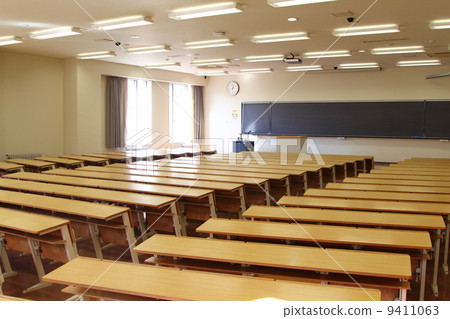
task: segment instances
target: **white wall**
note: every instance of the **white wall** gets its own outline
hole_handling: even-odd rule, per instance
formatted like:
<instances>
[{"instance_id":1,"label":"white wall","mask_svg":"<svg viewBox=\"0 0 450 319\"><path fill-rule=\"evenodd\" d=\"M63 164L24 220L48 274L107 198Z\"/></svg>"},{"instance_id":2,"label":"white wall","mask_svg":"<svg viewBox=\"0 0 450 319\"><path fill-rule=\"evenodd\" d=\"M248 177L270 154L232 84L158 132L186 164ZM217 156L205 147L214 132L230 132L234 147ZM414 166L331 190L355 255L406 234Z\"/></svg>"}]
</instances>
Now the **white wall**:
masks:
<instances>
[{"instance_id":1,"label":"white wall","mask_svg":"<svg viewBox=\"0 0 450 319\"><path fill-rule=\"evenodd\" d=\"M206 126L207 138L223 138L227 140L235 139L240 134L240 114L237 119L233 119L231 115L233 109L238 109L240 113L240 103L246 101L335 101L390 100L450 99L450 77L426 80L427 75L449 71L439 67L413 67L411 68L393 68L380 71L362 72L346 72L305 74L293 72L262 74L232 75L225 77L211 77L205 93L205 116L208 120ZM390 139L370 138L352 138L341 140L334 138L312 138L321 153L340 154L353 154L374 155L376 161L392 162L413 156L450 157L450 143L433 140ZM226 91L226 84L232 80L237 81L240 85L240 92L235 96L229 96Z\"/></svg>"}]
</instances>

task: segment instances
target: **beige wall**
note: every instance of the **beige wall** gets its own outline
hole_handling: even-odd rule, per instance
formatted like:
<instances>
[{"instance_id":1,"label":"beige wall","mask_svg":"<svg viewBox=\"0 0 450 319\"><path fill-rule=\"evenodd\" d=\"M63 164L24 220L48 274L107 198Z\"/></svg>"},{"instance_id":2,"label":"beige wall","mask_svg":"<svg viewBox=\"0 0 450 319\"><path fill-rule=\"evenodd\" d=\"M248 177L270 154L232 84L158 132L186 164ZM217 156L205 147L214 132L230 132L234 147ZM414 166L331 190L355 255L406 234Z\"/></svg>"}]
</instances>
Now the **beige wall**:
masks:
<instances>
[{"instance_id":1,"label":"beige wall","mask_svg":"<svg viewBox=\"0 0 450 319\"><path fill-rule=\"evenodd\" d=\"M441 67L417 67L415 68L396 68L386 69L380 72L349 72L305 74L293 72L266 74L252 74L221 77L210 77L205 96L206 116L209 120L206 126L207 136L211 138L223 137L228 141L236 138L240 131L240 118L233 119L230 112L234 109L240 110L240 102L245 101L326 101L391 100L438 99L450 99L450 77L428 80L424 79L427 75L445 72ZM387 139L369 138L352 138L341 140L334 138L312 138L320 152L336 154L366 154L375 155L376 161L397 161L408 157L417 156L450 157L450 143L431 140ZM236 80L240 85L240 92L234 97L228 95L225 88L227 83L232 80Z\"/></svg>"},{"instance_id":2,"label":"beige wall","mask_svg":"<svg viewBox=\"0 0 450 319\"><path fill-rule=\"evenodd\" d=\"M0 159L4 159L5 154L40 153L51 155L60 154L63 150L63 64L61 60L56 59L0 52Z\"/></svg>"}]
</instances>

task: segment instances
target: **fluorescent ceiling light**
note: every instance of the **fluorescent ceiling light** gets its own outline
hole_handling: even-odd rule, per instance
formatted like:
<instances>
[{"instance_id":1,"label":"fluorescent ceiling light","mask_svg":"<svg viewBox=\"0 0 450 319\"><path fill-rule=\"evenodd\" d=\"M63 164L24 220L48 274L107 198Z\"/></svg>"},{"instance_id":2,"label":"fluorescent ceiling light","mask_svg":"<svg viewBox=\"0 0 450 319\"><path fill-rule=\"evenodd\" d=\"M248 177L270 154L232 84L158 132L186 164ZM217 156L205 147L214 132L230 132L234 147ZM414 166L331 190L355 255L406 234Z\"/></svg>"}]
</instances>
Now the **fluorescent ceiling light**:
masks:
<instances>
[{"instance_id":1,"label":"fluorescent ceiling light","mask_svg":"<svg viewBox=\"0 0 450 319\"><path fill-rule=\"evenodd\" d=\"M197 66L216 65L220 65L229 64L232 62L228 59L212 59L208 60L196 60L190 63L193 65Z\"/></svg>"},{"instance_id":2,"label":"fluorescent ceiling light","mask_svg":"<svg viewBox=\"0 0 450 319\"><path fill-rule=\"evenodd\" d=\"M277 8L278 7L283 7L301 5L317 3L326 2L337 1L335 0L267 0L267 3L272 6Z\"/></svg>"},{"instance_id":3,"label":"fluorescent ceiling light","mask_svg":"<svg viewBox=\"0 0 450 319\"><path fill-rule=\"evenodd\" d=\"M114 19L98 21L93 27L104 30L111 30L124 28L141 26L146 25L153 24L153 19L149 17L140 15L142 16L132 16Z\"/></svg>"},{"instance_id":4,"label":"fluorescent ceiling light","mask_svg":"<svg viewBox=\"0 0 450 319\"><path fill-rule=\"evenodd\" d=\"M195 75L202 76L210 76L225 75L229 73L227 71L215 70L210 70L208 71L202 71L195 73Z\"/></svg>"},{"instance_id":5,"label":"fluorescent ceiling light","mask_svg":"<svg viewBox=\"0 0 450 319\"><path fill-rule=\"evenodd\" d=\"M0 46L13 44L22 43L23 43L23 39L22 37L14 36L3 36L5 37L0 37Z\"/></svg>"},{"instance_id":6,"label":"fluorescent ceiling light","mask_svg":"<svg viewBox=\"0 0 450 319\"><path fill-rule=\"evenodd\" d=\"M446 19L444 20L436 20L432 21L429 23L429 27L432 29L446 29L450 28L450 19Z\"/></svg>"},{"instance_id":7,"label":"fluorescent ceiling light","mask_svg":"<svg viewBox=\"0 0 450 319\"><path fill-rule=\"evenodd\" d=\"M75 35L81 34L82 32L83 31L79 28L75 27L64 27L60 28L56 28L44 30L37 31L33 32L30 34L30 38L42 40L43 39L47 39L61 37Z\"/></svg>"},{"instance_id":8,"label":"fluorescent ceiling light","mask_svg":"<svg viewBox=\"0 0 450 319\"><path fill-rule=\"evenodd\" d=\"M396 66L426 66L441 65L441 61L439 60L418 60L414 61L401 61L397 62Z\"/></svg>"},{"instance_id":9,"label":"fluorescent ceiling light","mask_svg":"<svg viewBox=\"0 0 450 319\"><path fill-rule=\"evenodd\" d=\"M255 43L268 43L275 42L290 41L305 40L310 38L306 32L294 32L292 33L272 34L264 35L260 35L252 37L251 41Z\"/></svg>"},{"instance_id":10,"label":"fluorescent ceiling light","mask_svg":"<svg viewBox=\"0 0 450 319\"><path fill-rule=\"evenodd\" d=\"M243 73L269 73L273 72L273 69L271 68L257 68L253 69L242 69L238 72Z\"/></svg>"},{"instance_id":11,"label":"fluorescent ceiling light","mask_svg":"<svg viewBox=\"0 0 450 319\"><path fill-rule=\"evenodd\" d=\"M286 68L286 71L301 71L305 72L310 71L314 71L323 70L322 66L320 65L311 65L309 66L291 66Z\"/></svg>"},{"instance_id":12,"label":"fluorescent ceiling light","mask_svg":"<svg viewBox=\"0 0 450 319\"><path fill-rule=\"evenodd\" d=\"M100 51L98 52L83 53L76 55L77 59L94 59L99 58L112 57L118 55L113 51Z\"/></svg>"},{"instance_id":13,"label":"fluorescent ceiling light","mask_svg":"<svg viewBox=\"0 0 450 319\"><path fill-rule=\"evenodd\" d=\"M350 51L346 50L341 50L337 51L332 51L312 52L308 52L303 54L303 57L306 58L323 58L338 57L342 57L351 56L351 55Z\"/></svg>"},{"instance_id":14,"label":"fluorescent ceiling light","mask_svg":"<svg viewBox=\"0 0 450 319\"><path fill-rule=\"evenodd\" d=\"M130 48L126 49L127 52L131 54L138 54L153 53L170 51L171 49L171 47L170 46L162 45L156 45L154 46L149 46Z\"/></svg>"},{"instance_id":15,"label":"fluorescent ceiling light","mask_svg":"<svg viewBox=\"0 0 450 319\"><path fill-rule=\"evenodd\" d=\"M169 18L177 20L181 20L197 18L220 15L236 13L243 12L242 7L240 4L233 2L224 2L220 3L217 3L205 5L186 8L176 9L169 13Z\"/></svg>"},{"instance_id":16,"label":"fluorescent ceiling light","mask_svg":"<svg viewBox=\"0 0 450 319\"><path fill-rule=\"evenodd\" d=\"M284 56L284 55L279 54L281 55L274 55L256 56L249 56L245 57L245 61L248 62L258 62L275 61L279 61L283 60Z\"/></svg>"},{"instance_id":17,"label":"fluorescent ceiling light","mask_svg":"<svg viewBox=\"0 0 450 319\"><path fill-rule=\"evenodd\" d=\"M425 52L425 50L423 46L408 46L404 47L394 47L380 48L376 48L371 50L371 54L375 55L394 54L415 53Z\"/></svg>"},{"instance_id":18,"label":"fluorescent ceiling light","mask_svg":"<svg viewBox=\"0 0 450 319\"><path fill-rule=\"evenodd\" d=\"M378 63L372 62L368 63L352 63L340 64L338 65L338 69L367 69L367 68L371 69L375 68L379 68L379 67Z\"/></svg>"},{"instance_id":19,"label":"fluorescent ceiling light","mask_svg":"<svg viewBox=\"0 0 450 319\"><path fill-rule=\"evenodd\" d=\"M217 47L230 46L235 45L233 41L229 39L214 39L216 40L197 41L184 43L184 48L189 49L195 49L204 48Z\"/></svg>"},{"instance_id":20,"label":"fluorescent ceiling light","mask_svg":"<svg viewBox=\"0 0 450 319\"><path fill-rule=\"evenodd\" d=\"M167 68L172 68L181 66L182 65L178 62L168 62L164 63L160 63L158 64L146 65L145 67L146 69L150 69Z\"/></svg>"},{"instance_id":21,"label":"fluorescent ceiling light","mask_svg":"<svg viewBox=\"0 0 450 319\"><path fill-rule=\"evenodd\" d=\"M388 24L384 25L377 25L357 27L351 27L341 28L333 30L332 34L339 37L346 36L350 36L367 35L376 34L391 33L400 32L399 26L395 24Z\"/></svg>"}]
</instances>

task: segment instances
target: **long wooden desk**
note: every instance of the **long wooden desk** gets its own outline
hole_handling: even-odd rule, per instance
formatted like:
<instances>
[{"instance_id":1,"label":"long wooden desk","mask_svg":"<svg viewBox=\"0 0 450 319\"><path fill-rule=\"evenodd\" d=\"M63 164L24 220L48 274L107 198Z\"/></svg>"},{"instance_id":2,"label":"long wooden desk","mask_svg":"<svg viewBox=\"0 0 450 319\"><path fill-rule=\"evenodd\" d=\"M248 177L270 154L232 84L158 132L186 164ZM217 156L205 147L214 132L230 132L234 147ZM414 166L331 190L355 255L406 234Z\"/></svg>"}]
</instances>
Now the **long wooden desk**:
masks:
<instances>
[{"instance_id":1,"label":"long wooden desk","mask_svg":"<svg viewBox=\"0 0 450 319\"><path fill-rule=\"evenodd\" d=\"M362 173L358 175L358 178L370 178L389 179L393 179L417 181L432 181L436 182L437 181L450 182L450 176L431 176L416 174L397 174L385 171L378 170L381 172L379 173Z\"/></svg>"},{"instance_id":2,"label":"long wooden desk","mask_svg":"<svg viewBox=\"0 0 450 319\"><path fill-rule=\"evenodd\" d=\"M64 167L69 169L73 169L84 165L84 161L64 158L49 156L41 156L43 157L38 157L35 159L42 161L55 163L57 167Z\"/></svg>"},{"instance_id":3,"label":"long wooden desk","mask_svg":"<svg viewBox=\"0 0 450 319\"><path fill-rule=\"evenodd\" d=\"M342 183L331 183L327 184L326 189L342 189L358 191L374 191L389 192L412 193L440 194L446 194L450 195L450 187L447 188L443 187L437 187L415 186L387 185L373 184L359 184L347 182Z\"/></svg>"},{"instance_id":4,"label":"long wooden desk","mask_svg":"<svg viewBox=\"0 0 450 319\"><path fill-rule=\"evenodd\" d=\"M55 163L46 162L42 161L25 159L19 158L15 158L17 159L9 159L5 161L7 162L22 165L24 166L27 171L37 172L41 172L49 169L53 169L57 167L56 166Z\"/></svg>"},{"instance_id":5,"label":"long wooden desk","mask_svg":"<svg viewBox=\"0 0 450 319\"><path fill-rule=\"evenodd\" d=\"M0 189L4 189L31 192L41 194L50 194L56 196L61 196L92 201L106 202L125 206L129 207L138 220L141 233L147 239L147 226L144 220L144 213L158 215L168 215L172 217L173 223L173 230L176 235L186 235L186 230L180 226L180 220L176 203L176 198L166 196L148 195L100 189L87 189L86 187L70 186L58 184L54 184L19 180L7 178L2 178L0 181Z\"/></svg>"},{"instance_id":6,"label":"long wooden desk","mask_svg":"<svg viewBox=\"0 0 450 319\"><path fill-rule=\"evenodd\" d=\"M269 179L271 193L275 200L286 194L290 194L289 174L255 173L248 173L233 171L212 170L200 169L178 168L174 168L161 166L157 170L141 169L143 170L135 169L130 169L111 167L102 167L86 166L77 170L86 171L91 171L123 174L143 176L153 176L155 171L162 171L174 173L188 173L212 176L210 175L245 177L252 178Z\"/></svg>"},{"instance_id":7,"label":"long wooden desk","mask_svg":"<svg viewBox=\"0 0 450 319\"><path fill-rule=\"evenodd\" d=\"M136 182L141 183L174 186L182 186L189 189L193 187L211 190L214 190L215 195L217 202L217 208L218 212L226 214L229 213L240 217L246 208L245 200L244 185L237 183L214 182L194 180L178 179L150 176L113 173L107 171L112 169L105 167L99 167L98 172L94 166L88 166L74 171L62 170L52 170L47 172L50 174L94 178L122 181Z\"/></svg>"},{"instance_id":8,"label":"long wooden desk","mask_svg":"<svg viewBox=\"0 0 450 319\"><path fill-rule=\"evenodd\" d=\"M67 155L62 155L58 157L83 161L84 163L84 165L95 165L102 166L107 165L109 164L109 160L104 158L95 157L76 155L71 154Z\"/></svg>"},{"instance_id":9,"label":"long wooden desk","mask_svg":"<svg viewBox=\"0 0 450 319\"><path fill-rule=\"evenodd\" d=\"M153 159L153 152L145 150L135 150L137 151L129 150L131 151L117 152L105 152L101 154L110 155L123 155L131 158L131 161L134 162L142 160L147 161L152 161Z\"/></svg>"},{"instance_id":10,"label":"long wooden desk","mask_svg":"<svg viewBox=\"0 0 450 319\"><path fill-rule=\"evenodd\" d=\"M32 214L22 211L4 208L0 208L0 257L5 270L5 276L14 275L6 250L7 248L31 254L39 280L39 283L24 290L25 293L46 287L49 283L43 283L42 278L45 273L41 258L41 255L46 258L63 262L67 262L75 258L77 254L71 236L70 221L54 217Z\"/></svg>"},{"instance_id":11,"label":"long wooden desk","mask_svg":"<svg viewBox=\"0 0 450 319\"><path fill-rule=\"evenodd\" d=\"M123 155L118 154L114 155L110 154L98 153L91 153L87 154L83 154L83 156L94 157L103 159L107 159L109 162L110 163L131 163L132 159L132 158L126 155L122 154Z\"/></svg>"},{"instance_id":12,"label":"long wooden desk","mask_svg":"<svg viewBox=\"0 0 450 319\"><path fill-rule=\"evenodd\" d=\"M83 168L83 170L79 169L72 171L60 169L48 171L48 174L83 177L132 182L182 187L191 188L199 188L211 190L214 190L217 201L217 210L220 212L229 212L240 216L246 208L245 202L244 185L237 183L214 182L195 180L177 179L162 177L122 174L108 172L109 168L105 167L106 168L99 167L103 171L97 170L93 167L88 166Z\"/></svg>"},{"instance_id":13,"label":"long wooden desk","mask_svg":"<svg viewBox=\"0 0 450 319\"><path fill-rule=\"evenodd\" d=\"M3 176L1 175L17 172L24 171L24 166L19 164L10 163L4 162L0 162L0 176Z\"/></svg>"},{"instance_id":14,"label":"long wooden desk","mask_svg":"<svg viewBox=\"0 0 450 319\"><path fill-rule=\"evenodd\" d=\"M56 216L60 216L71 220L76 233L81 237L91 237L97 258L103 259L100 244L100 233L102 236L102 240L129 247L134 247L136 239L131 224L129 214L131 209L124 207L92 203L81 201L19 192L0 190L0 203L39 209ZM138 256L132 251L130 251L133 261L138 263ZM89 230L86 232L81 226L87 223ZM79 227L74 227L78 223Z\"/></svg>"},{"instance_id":15,"label":"long wooden desk","mask_svg":"<svg viewBox=\"0 0 450 319\"><path fill-rule=\"evenodd\" d=\"M305 272L312 276L308 278L317 282L347 283L352 282L352 276L362 276L354 279L364 287L373 288L383 288L384 284L369 283L360 277L375 277L379 280L388 279L407 280L411 279L411 264L410 257L406 254L381 253L339 249L323 249L316 247L307 247L237 241L205 238L183 237L176 237L168 235L155 235L133 249L138 253L156 255L146 262L162 265L160 256L177 257L176 261L167 258L164 263L170 266L175 265L182 268L216 271L213 266L217 263L225 264L223 268L229 265L230 273L256 274L260 276L291 280L302 280L301 275ZM393 284L397 291L400 284L400 300L406 300L406 290L404 285L398 282ZM335 279L331 276L323 275L323 273L344 274ZM228 264L241 264L246 266L232 267ZM203 263L190 263L189 260L203 261ZM321 272L322 276L313 276L314 272ZM179 258L189 259L185 264ZM389 280L390 286L394 283ZM276 270L271 273L272 268Z\"/></svg>"},{"instance_id":16,"label":"long wooden desk","mask_svg":"<svg viewBox=\"0 0 450 319\"><path fill-rule=\"evenodd\" d=\"M114 164L107 166L109 167L130 169L139 170L149 176L173 178L214 182L239 183L244 184L245 201L247 206L254 204L263 204L270 205L271 203L269 180L260 178L237 177L233 176L211 175L184 173L177 173L166 171L162 171L153 169L153 165L158 165L158 162L149 162L145 167L144 165L138 166L131 164Z\"/></svg>"},{"instance_id":17,"label":"long wooden desk","mask_svg":"<svg viewBox=\"0 0 450 319\"><path fill-rule=\"evenodd\" d=\"M391 249L399 249L407 251L412 251L419 250L423 255L432 248L429 232L423 231L393 230L389 229L361 228L342 226L316 225L310 224L291 224L274 222L238 220L210 219L196 229L198 232L207 233L211 236L215 234L237 236L248 238L290 240L304 242L310 242L324 244L356 245L372 249L376 249L381 247ZM421 277L420 299L423 300L425 288L426 264L425 258L420 261Z\"/></svg>"},{"instance_id":18,"label":"long wooden desk","mask_svg":"<svg viewBox=\"0 0 450 319\"><path fill-rule=\"evenodd\" d=\"M365 291L351 287L336 287L285 281L276 281L269 279L237 276L185 270L181 271L176 269L107 261L79 257L44 276L44 280L55 283L90 289L112 292L125 295L129 295L166 300L240 301L261 299L270 297L285 300L380 300L380 291L369 289Z\"/></svg>"},{"instance_id":19,"label":"long wooden desk","mask_svg":"<svg viewBox=\"0 0 450 319\"><path fill-rule=\"evenodd\" d=\"M97 188L112 190L117 190L141 194L149 194L169 196L176 196L179 200L182 217L183 216L190 218L205 220L211 217L216 217L216 210L215 199L213 190L180 187L150 184L146 184L118 181L99 179L46 174L26 173L15 173L13 174L5 175L4 178L44 182L51 183L89 187L86 191ZM154 229L166 231L173 231L173 218L169 216L158 216L151 214L146 215L148 225L153 225Z\"/></svg>"},{"instance_id":20,"label":"long wooden desk","mask_svg":"<svg viewBox=\"0 0 450 319\"><path fill-rule=\"evenodd\" d=\"M450 172L450 164L448 167L432 166L424 165L420 164L414 165L406 165L397 163L395 164L391 164L388 166L382 166L379 168L383 170L385 169L389 170L393 169L398 170L404 170L420 172L425 171L432 171L436 172L437 171L446 173Z\"/></svg>"},{"instance_id":21,"label":"long wooden desk","mask_svg":"<svg viewBox=\"0 0 450 319\"><path fill-rule=\"evenodd\" d=\"M371 171L371 174L385 174L400 175L404 175L425 176L430 176L434 177L437 176L450 177L450 170L444 171L446 170L434 169L426 169L428 168L417 169L405 168L407 169L386 166L384 169L376 169Z\"/></svg>"},{"instance_id":22,"label":"long wooden desk","mask_svg":"<svg viewBox=\"0 0 450 319\"><path fill-rule=\"evenodd\" d=\"M370 176L366 176L355 178L348 178L344 179L344 183L372 184L377 185L388 185L411 186L436 187L446 187L446 188L450 187L450 181L421 180L400 179L386 178L379 178L380 176L373 174L374 175L366 174Z\"/></svg>"}]
</instances>

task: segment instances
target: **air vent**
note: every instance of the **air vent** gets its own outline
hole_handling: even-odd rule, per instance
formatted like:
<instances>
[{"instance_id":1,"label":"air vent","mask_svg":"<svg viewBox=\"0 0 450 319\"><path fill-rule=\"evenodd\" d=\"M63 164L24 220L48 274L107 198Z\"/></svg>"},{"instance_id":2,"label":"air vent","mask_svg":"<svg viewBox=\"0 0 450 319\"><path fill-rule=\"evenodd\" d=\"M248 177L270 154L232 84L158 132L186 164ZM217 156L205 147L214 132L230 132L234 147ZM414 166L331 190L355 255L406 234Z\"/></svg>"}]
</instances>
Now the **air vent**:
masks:
<instances>
[{"instance_id":1,"label":"air vent","mask_svg":"<svg viewBox=\"0 0 450 319\"><path fill-rule=\"evenodd\" d=\"M341 12L331 13L333 16L338 17L350 17L354 15L354 13L350 11L344 11L346 12Z\"/></svg>"}]
</instances>

